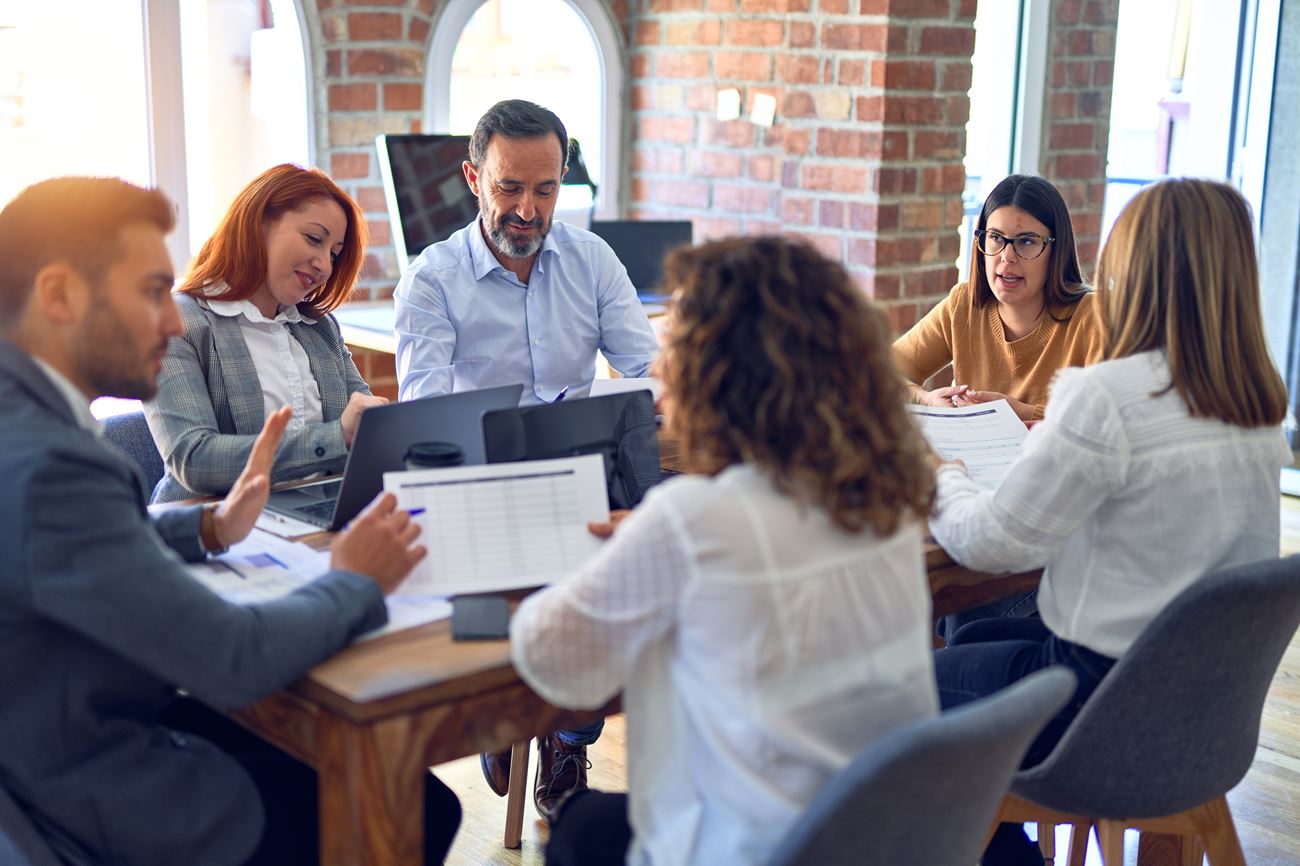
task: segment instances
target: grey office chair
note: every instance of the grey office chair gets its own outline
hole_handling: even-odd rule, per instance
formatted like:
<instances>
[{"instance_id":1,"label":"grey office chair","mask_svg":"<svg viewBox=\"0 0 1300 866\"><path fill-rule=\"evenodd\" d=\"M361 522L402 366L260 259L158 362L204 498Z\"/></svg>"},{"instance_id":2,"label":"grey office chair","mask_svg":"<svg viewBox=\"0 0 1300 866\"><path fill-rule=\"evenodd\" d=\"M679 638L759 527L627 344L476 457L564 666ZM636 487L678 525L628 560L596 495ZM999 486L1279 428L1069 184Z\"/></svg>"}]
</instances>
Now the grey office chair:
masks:
<instances>
[{"instance_id":1,"label":"grey office chair","mask_svg":"<svg viewBox=\"0 0 1300 866\"><path fill-rule=\"evenodd\" d=\"M1214 866L1244 863L1225 795L1247 773L1256 752L1263 703L1280 661L1300 622L1300 555L1224 569L1202 578L1168 604L1112 669L1045 761L1016 775L998 818L1009 822L1039 821L1041 835L1052 831L1043 822L1074 825L1069 864L1083 864L1089 828L1095 826L1105 866L1120 866L1123 861L1123 830L1128 827L1181 836L1188 863L1199 863L1203 845Z\"/></svg>"},{"instance_id":2,"label":"grey office chair","mask_svg":"<svg viewBox=\"0 0 1300 866\"><path fill-rule=\"evenodd\" d=\"M104 438L125 454L139 469L146 496L150 495L164 474L164 464L142 412L135 412L111 417L105 420L103 430Z\"/></svg>"},{"instance_id":3,"label":"grey office chair","mask_svg":"<svg viewBox=\"0 0 1300 866\"><path fill-rule=\"evenodd\" d=\"M826 784L769 861L769 866L969 866L979 860L993 815L1031 741L1075 692L1075 676L1063 667L1038 672L998 694L908 726L886 735Z\"/></svg>"},{"instance_id":4,"label":"grey office chair","mask_svg":"<svg viewBox=\"0 0 1300 866\"><path fill-rule=\"evenodd\" d=\"M61 866L61 862L36 830L27 815L4 789L0 787L0 864L7 866Z\"/></svg>"}]
</instances>

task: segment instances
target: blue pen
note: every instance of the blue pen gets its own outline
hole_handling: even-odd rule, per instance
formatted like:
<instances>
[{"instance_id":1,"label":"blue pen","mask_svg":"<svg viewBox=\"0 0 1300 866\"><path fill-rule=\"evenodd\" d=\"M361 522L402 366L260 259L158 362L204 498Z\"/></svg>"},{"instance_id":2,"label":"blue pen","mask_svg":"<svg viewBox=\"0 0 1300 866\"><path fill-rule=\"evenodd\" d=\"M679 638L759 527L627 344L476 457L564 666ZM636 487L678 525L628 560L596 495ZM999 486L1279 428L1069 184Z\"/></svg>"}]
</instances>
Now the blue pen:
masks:
<instances>
[{"instance_id":1,"label":"blue pen","mask_svg":"<svg viewBox=\"0 0 1300 866\"><path fill-rule=\"evenodd\" d=\"M424 508L413 508L408 510L408 514L413 517L425 513L426 509Z\"/></svg>"},{"instance_id":2,"label":"blue pen","mask_svg":"<svg viewBox=\"0 0 1300 866\"><path fill-rule=\"evenodd\" d=\"M564 386L557 395L552 402L555 403L561 402L567 394L568 386Z\"/></svg>"}]
</instances>

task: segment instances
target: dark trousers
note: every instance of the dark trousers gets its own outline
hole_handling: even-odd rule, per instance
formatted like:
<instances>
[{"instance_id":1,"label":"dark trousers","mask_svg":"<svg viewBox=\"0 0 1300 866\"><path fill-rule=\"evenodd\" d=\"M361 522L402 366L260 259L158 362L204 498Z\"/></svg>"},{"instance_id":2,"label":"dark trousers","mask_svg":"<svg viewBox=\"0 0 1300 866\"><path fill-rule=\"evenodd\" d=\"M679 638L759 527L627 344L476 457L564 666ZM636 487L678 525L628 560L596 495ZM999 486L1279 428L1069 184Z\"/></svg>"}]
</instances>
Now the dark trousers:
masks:
<instances>
[{"instance_id":1,"label":"dark trousers","mask_svg":"<svg viewBox=\"0 0 1300 866\"><path fill-rule=\"evenodd\" d=\"M246 866L316 866L320 861L317 780L315 771L265 742L223 716L191 700L183 699L176 702L161 721L167 727L201 736L229 754L250 774L260 794L266 818L262 839ZM425 778L424 829L424 863L428 866L443 863L460 822L461 810L457 796L430 773Z\"/></svg>"},{"instance_id":2,"label":"dark trousers","mask_svg":"<svg viewBox=\"0 0 1300 866\"><path fill-rule=\"evenodd\" d=\"M625 863L632 836L628 813L628 795L588 790L574 793L564 803L551 829L545 852L545 866L621 866Z\"/></svg>"},{"instance_id":3,"label":"dark trousers","mask_svg":"<svg viewBox=\"0 0 1300 866\"><path fill-rule=\"evenodd\" d=\"M1114 664L1115 660L1059 638L1050 632L1039 617L987 619L968 624L953 634L948 647L935 651L934 660L941 708L946 710L994 693L1040 669L1062 664L1074 672L1078 680L1075 695L1054 719L1048 723L1030 747L1021 766L1031 766L1042 761L1057 744L1086 701L1094 692ZM1003 824L999 829L984 856L984 866L1042 861L1019 826Z\"/></svg>"},{"instance_id":4,"label":"dark trousers","mask_svg":"<svg viewBox=\"0 0 1300 866\"><path fill-rule=\"evenodd\" d=\"M556 736L566 745L572 747L592 745L598 740L603 730L605 721L602 719L583 727L555 732Z\"/></svg>"},{"instance_id":5,"label":"dark trousers","mask_svg":"<svg viewBox=\"0 0 1300 866\"><path fill-rule=\"evenodd\" d=\"M936 627L936 634L951 643L948 639L955 635L957 631L967 625L984 619L1038 617L1038 587L1027 592L1005 597L989 604L947 615L939 620Z\"/></svg>"}]
</instances>

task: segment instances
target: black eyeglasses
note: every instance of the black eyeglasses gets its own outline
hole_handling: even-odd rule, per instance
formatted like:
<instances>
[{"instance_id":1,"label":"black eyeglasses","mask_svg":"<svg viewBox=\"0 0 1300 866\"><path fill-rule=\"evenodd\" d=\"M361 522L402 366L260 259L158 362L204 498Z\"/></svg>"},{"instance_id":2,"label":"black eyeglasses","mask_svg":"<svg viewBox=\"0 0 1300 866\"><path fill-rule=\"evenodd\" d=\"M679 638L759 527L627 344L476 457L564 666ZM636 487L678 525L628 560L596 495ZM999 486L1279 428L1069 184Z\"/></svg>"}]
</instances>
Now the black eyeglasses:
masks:
<instances>
[{"instance_id":1,"label":"black eyeglasses","mask_svg":"<svg viewBox=\"0 0 1300 866\"><path fill-rule=\"evenodd\" d=\"M984 255L999 255L1010 242L1018 258L1028 260L1035 259L1041 255L1050 243L1054 241L1054 237L1044 238L1032 233L1019 235L1013 238L1009 238L997 232L989 230L977 230L975 234L977 246Z\"/></svg>"}]
</instances>

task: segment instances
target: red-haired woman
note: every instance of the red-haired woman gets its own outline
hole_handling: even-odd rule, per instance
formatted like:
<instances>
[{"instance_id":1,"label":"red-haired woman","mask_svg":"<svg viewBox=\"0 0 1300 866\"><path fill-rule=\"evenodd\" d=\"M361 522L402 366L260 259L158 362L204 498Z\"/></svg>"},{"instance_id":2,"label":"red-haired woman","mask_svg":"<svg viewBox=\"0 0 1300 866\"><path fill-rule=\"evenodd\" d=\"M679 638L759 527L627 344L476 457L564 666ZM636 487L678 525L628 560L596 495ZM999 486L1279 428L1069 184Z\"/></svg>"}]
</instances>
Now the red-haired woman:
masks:
<instances>
[{"instance_id":1,"label":"red-haired woman","mask_svg":"<svg viewBox=\"0 0 1300 866\"><path fill-rule=\"evenodd\" d=\"M365 222L356 203L321 171L285 164L264 171L238 195L212 237L203 245L176 298L185 326L184 336L171 340L156 396L144 411L168 471L153 495L156 502L227 492L235 480L267 415L286 404L294 414L276 457L271 480L277 482L342 468L362 410L387 401L372 395L353 362L331 312L347 299L363 260L366 239Z\"/></svg>"}]
</instances>

